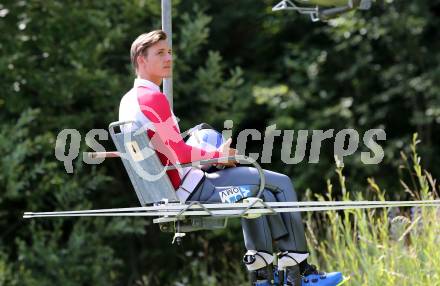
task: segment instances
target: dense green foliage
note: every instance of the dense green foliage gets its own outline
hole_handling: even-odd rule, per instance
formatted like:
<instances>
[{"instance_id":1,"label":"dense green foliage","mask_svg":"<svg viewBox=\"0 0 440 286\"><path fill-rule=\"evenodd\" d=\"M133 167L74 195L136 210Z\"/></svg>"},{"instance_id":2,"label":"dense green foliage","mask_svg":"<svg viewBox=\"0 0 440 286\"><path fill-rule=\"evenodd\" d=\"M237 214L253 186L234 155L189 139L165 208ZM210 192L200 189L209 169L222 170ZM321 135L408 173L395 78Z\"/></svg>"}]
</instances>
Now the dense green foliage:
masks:
<instances>
[{"instance_id":1,"label":"dense green foliage","mask_svg":"<svg viewBox=\"0 0 440 286\"><path fill-rule=\"evenodd\" d=\"M86 151L85 134L92 128L104 128L117 119L118 100L131 87L133 78L129 62L129 46L138 34L160 27L160 1L19 1L7 0L0 3L0 246L0 285L154 285L180 283L184 285L235 285L246 280L241 264L242 246L239 221L233 221L226 231L191 234L182 248L170 247L171 237L162 233L146 219L83 219L22 221L21 216L24 211L56 210L136 206L136 198L120 161L108 161L98 166L84 165L81 154L74 162L74 173L67 174L62 163L56 160L54 150L57 133L66 128L77 128L82 136L81 151ZM355 128L361 135L370 128L384 128L388 139L380 143L385 151L384 161L378 165L365 165L360 160L360 150L345 159L345 173L353 193L363 190L368 177L374 176L387 198L408 196L398 184L400 159L399 151L409 145L411 134L417 131L422 142L418 147L426 167L438 178L440 115L440 32L439 1L375 1L372 11L352 13L326 23L312 23L305 17L289 12L272 13L270 9L275 1L176 1L174 5L174 109L183 131L199 122L208 122L221 130L225 119L234 120L234 135L244 128L255 128L263 132L267 126L274 124L281 130L299 130ZM319 163L309 164L306 157L301 164L285 165L280 159L281 140L276 140L272 164L263 164L265 168L281 171L291 176L300 195L305 195L307 189L316 194L326 193L326 180L333 176L333 143L328 139L323 146ZM354 271L339 263L329 263L327 248L320 247L328 268L342 267L348 271ZM262 141L248 143L248 151L261 151ZM395 253L405 246L392 244L389 249ZM324 234L321 239L330 244L331 235ZM109 150L114 148L110 141L103 141ZM371 258L381 254L372 251Z\"/></svg>"}]
</instances>

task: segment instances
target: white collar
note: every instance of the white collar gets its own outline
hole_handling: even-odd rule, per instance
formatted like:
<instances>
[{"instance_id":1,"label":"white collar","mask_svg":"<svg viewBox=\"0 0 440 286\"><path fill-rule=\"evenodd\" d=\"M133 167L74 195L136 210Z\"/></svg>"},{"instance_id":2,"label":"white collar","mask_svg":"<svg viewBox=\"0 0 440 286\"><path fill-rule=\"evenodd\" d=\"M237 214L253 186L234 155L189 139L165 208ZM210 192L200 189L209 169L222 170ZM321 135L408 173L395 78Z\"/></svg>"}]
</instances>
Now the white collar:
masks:
<instances>
[{"instance_id":1,"label":"white collar","mask_svg":"<svg viewBox=\"0 0 440 286\"><path fill-rule=\"evenodd\" d=\"M160 87L154 83L148 80L139 78L136 78L134 81L134 87L137 87L141 86L146 87L153 90L161 92L160 91Z\"/></svg>"}]
</instances>

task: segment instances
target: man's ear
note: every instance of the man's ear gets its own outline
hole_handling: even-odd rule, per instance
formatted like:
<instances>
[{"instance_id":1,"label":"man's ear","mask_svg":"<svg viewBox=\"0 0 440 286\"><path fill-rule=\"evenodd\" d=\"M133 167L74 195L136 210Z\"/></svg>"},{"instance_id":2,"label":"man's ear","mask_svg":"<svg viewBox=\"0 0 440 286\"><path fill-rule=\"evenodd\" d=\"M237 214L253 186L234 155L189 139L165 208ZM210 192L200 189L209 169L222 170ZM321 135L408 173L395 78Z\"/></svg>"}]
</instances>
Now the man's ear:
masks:
<instances>
[{"instance_id":1,"label":"man's ear","mask_svg":"<svg viewBox=\"0 0 440 286\"><path fill-rule=\"evenodd\" d=\"M137 61L138 67L141 66L141 65L146 63L146 60L144 56L143 55L139 55L137 58Z\"/></svg>"}]
</instances>

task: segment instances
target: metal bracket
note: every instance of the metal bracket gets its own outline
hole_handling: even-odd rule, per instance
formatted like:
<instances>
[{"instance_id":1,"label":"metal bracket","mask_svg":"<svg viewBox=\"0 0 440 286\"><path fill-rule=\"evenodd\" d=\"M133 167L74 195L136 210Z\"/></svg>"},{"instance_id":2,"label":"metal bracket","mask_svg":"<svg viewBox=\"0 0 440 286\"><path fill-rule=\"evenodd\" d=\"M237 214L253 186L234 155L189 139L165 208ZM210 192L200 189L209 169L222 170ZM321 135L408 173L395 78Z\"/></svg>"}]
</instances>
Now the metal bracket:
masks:
<instances>
[{"instance_id":1,"label":"metal bracket","mask_svg":"<svg viewBox=\"0 0 440 286\"><path fill-rule=\"evenodd\" d=\"M200 206L203 210L207 212L207 215L212 216L214 216L212 212L208 209L200 202L196 201L192 201L191 203L186 206L186 207L179 211L180 212L176 215L176 219L180 219L186 217L182 214L191 208L192 206L196 205Z\"/></svg>"},{"instance_id":2,"label":"metal bracket","mask_svg":"<svg viewBox=\"0 0 440 286\"><path fill-rule=\"evenodd\" d=\"M271 215L274 215L278 213L270 206L260 198L256 197L249 197L244 200L245 204L246 202L250 203L240 214L240 216L247 218L257 218L261 216L261 214L247 214L246 212L259 203L266 209L270 210L271 211Z\"/></svg>"},{"instance_id":3,"label":"metal bracket","mask_svg":"<svg viewBox=\"0 0 440 286\"><path fill-rule=\"evenodd\" d=\"M272 8L272 11L289 10L294 10L300 12L298 13L309 15L312 21L316 22L320 20L319 13L319 9L316 5L316 7L301 7L296 5L292 2L288 0L283 0L280 2Z\"/></svg>"},{"instance_id":4,"label":"metal bracket","mask_svg":"<svg viewBox=\"0 0 440 286\"><path fill-rule=\"evenodd\" d=\"M182 238L187 234L185 233L176 232L173 238L172 243L173 245L176 241L179 246L181 243Z\"/></svg>"}]
</instances>

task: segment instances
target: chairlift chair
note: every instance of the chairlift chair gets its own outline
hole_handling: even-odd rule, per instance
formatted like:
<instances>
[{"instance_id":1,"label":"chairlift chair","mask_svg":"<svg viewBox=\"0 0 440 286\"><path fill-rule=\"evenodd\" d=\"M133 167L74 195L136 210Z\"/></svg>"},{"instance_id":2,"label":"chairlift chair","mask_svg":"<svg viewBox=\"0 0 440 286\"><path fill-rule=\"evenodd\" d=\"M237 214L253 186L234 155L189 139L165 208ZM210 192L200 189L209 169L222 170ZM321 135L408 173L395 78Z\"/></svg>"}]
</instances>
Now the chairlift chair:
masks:
<instances>
[{"instance_id":1,"label":"chairlift chair","mask_svg":"<svg viewBox=\"0 0 440 286\"><path fill-rule=\"evenodd\" d=\"M292 1L288 0L283 0L272 8L273 11L288 10L294 10L302 14L309 15L312 21L314 22L322 20L327 20L342 14L356 9L363 10L369 10L371 7L372 0L296 0Z\"/></svg>"}]
</instances>

